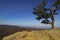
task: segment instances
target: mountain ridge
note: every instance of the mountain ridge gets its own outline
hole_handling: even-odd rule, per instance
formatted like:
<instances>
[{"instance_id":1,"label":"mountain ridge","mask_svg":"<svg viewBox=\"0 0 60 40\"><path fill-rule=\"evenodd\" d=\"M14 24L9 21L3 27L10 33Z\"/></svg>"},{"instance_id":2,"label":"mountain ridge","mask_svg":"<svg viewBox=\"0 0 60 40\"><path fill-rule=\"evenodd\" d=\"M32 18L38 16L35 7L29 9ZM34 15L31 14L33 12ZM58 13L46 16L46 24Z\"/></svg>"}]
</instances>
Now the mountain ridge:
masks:
<instances>
[{"instance_id":1,"label":"mountain ridge","mask_svg":"<svg viewBox=\"0 0 60 40\"><path fill-rule=\"evenodd\" d=\"M0 40L4 37L15 33L21 31L30 31L35 30L39 30L41 29L31 28L26 28L21 26L9 25L0 25Z\"/></svg>"}]
</instances>

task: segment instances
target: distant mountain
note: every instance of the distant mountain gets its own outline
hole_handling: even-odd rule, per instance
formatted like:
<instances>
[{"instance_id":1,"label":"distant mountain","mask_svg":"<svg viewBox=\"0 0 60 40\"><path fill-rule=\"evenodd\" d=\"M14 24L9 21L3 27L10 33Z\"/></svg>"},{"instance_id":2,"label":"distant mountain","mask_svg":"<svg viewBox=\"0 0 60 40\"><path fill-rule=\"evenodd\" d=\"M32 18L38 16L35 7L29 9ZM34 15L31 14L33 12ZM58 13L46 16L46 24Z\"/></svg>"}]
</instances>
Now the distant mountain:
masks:
<instances>
[{"instance_id":1,"label":"distant mountain","mask_svg":"<svg viewBox=\"0 0 60 40\"><path fill-rule=\"evenodd\" d=\"M10 35L10 34L14 34L15 32L24 31L29 31L34 30L38 30L40 29L32 28L26 28L18 26L10 25L0 25L0 40L4 37Z\"/></svg>"}]
</instances>

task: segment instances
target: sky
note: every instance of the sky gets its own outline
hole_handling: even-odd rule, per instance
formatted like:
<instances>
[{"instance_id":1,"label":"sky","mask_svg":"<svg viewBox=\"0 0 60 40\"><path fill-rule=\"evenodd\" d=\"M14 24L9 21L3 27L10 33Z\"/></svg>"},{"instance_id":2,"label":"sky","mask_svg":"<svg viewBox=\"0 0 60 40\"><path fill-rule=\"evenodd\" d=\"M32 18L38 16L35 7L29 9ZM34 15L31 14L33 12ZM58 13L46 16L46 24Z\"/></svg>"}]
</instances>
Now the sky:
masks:
<instances>
[{"instance_id":1,"label":"sky","mask_svg":"<svg viewBox=\"0 0 60 40\"><path fill-rule=\"evenodd\" d=\"M32 12L33 12L33 9L31 9L35 7L42 1L40 0L0 0L0 24L13 25L26 26L34 27L39 28L45 28L49 26L50 27L52 25L47 25L39 23L42 21L38 21L34 18L36 18L35 14L34 16ZM58 15L56 15L55 18L55 27L59 27L60 25L60 17L59 19L60 15L60 14ZM52 2L48 4L48 5L52 3L54 0L49 0L47 1ZM60 12L59 10L58 12Z\"/></svg>"}]
</instances>

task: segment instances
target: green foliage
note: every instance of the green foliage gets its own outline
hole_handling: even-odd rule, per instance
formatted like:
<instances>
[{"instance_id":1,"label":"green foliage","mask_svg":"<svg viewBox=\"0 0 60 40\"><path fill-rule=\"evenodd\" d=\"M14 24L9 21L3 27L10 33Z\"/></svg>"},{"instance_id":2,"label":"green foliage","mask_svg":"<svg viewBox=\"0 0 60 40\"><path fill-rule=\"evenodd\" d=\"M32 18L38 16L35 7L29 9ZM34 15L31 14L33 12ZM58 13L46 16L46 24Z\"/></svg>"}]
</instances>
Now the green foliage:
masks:
<instances>
[{"instance_id":1,"label":"green foliage","mask_svg":"<svg viewBox=\"0 0 60 40\"><path fill-rule=\"evenodd\" d=\"M56 8L58 10L60 10L60 0L56 0L53 4L52 6Z\"/></svg>"},{"instance_id":2,"label":"green foliage","mask_svg":"<svg viewBox=\"0 0 60 40\"><path fill-rule=\"evenodd\" d=\"M47 24L51 24L51 22L47 19L43 20L41 23Z\"/></svg>"},{"instance_id":3,"label":"green foliage","mask_svg":"<svg viewBox=\"0 0 60 40\"><path fill-rule=\"evenodd\" d=\"M41 23L47 24L51 24L52 22L49 20L47 19L49 18L54 21L54 17L53 16L59 13L56 13L57 10L60 10L59 8L60 8L59 4L60 6L60 0L55 0L57 1L53 3L51 8L47 8L46 6L48 2L45 0L44 0L39 4L38 4L36 8L33 8L34 12L33 10L33 14L37 16L36 18L37 20L44 19ZM53 11L53 15L52 13ZM54 7L55 7L55 8L54 9Z\"/></svg>"},{"instance_id":4,"label":"green foliage","mask_svg":"<svg viewBox=\"0 0 60 40\"><path fill-rule=\"evenodd\" d=\"M56 0L53 4L53 6L57 6L60 5L60 0Z\"/></svg>"}]
</instances>

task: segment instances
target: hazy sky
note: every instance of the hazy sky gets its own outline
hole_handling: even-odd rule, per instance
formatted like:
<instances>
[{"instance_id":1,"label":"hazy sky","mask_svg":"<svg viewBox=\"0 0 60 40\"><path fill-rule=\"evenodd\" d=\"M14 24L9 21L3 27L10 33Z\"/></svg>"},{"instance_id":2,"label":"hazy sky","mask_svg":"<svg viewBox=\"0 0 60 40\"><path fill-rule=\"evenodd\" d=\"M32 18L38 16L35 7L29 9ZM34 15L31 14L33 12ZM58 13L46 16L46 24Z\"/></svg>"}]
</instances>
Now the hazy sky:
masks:
<instances>
[{"instance_id":1,"label":"hazy sky","mask_svg":"<svg viewBox=\"0 0 60 40\"><path fill-rule=\"evenodd\" d=\"M27 26L34 26L41 27L45 26L46 27L51 25L45 25L40 23L40 21L35 20L35 15L32 14L33 9L31 8L36 7L37 3L38 5L40 1L41 3L41 0L0 0L0 24L14 25ZM59 19L60 15L60 14L58 15L56 15L55 18L55 26L58 27L60 26L60 17ZM48 4L51 4L54 0L47 0L50 2L52 2ZM60 12L59 10L58 12Z\"/></svg>"}]
</instances>

